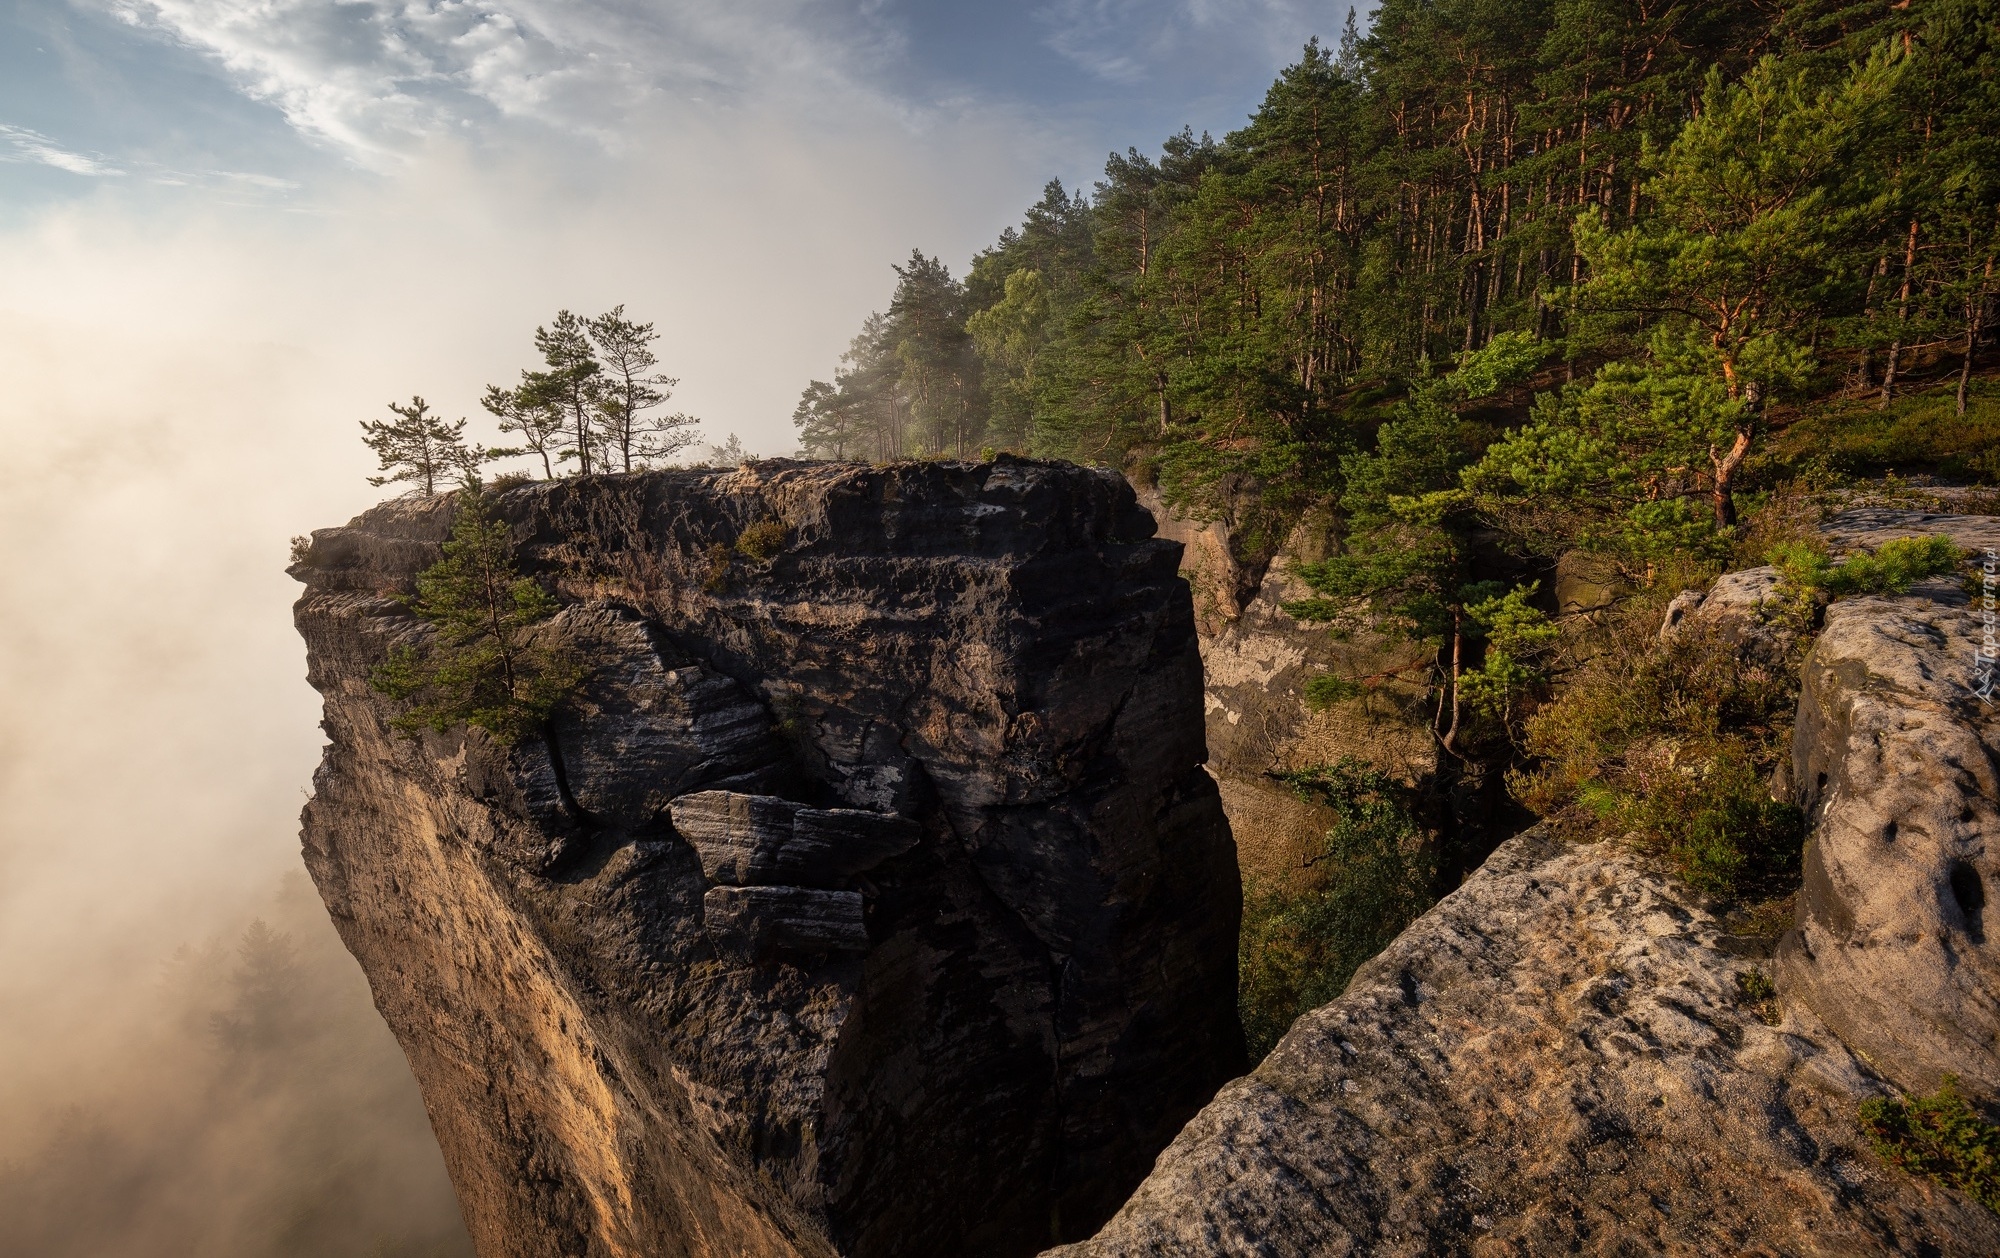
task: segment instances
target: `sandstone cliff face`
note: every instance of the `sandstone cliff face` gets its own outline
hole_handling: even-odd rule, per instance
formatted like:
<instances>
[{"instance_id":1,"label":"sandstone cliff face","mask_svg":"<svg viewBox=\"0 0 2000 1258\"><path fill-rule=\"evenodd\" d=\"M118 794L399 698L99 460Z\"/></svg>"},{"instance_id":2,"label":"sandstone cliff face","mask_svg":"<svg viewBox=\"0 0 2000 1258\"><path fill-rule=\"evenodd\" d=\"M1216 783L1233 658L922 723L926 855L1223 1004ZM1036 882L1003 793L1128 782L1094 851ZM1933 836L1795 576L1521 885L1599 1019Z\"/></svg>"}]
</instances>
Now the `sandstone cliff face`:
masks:
<instances>
[{"instance_id":1,"label":"sandstone cliff face","mask_svg":"<svg viewBox=\"0 0 2000 1258\"><path fill-rule=\"evenodd\" d=\"M1437 768L1426 686L1395 673L1405 668L1414 679L1424 653L1413 645L1363 633L1337 638L1323 625L1298 621L1283 609L1286 603L1313 596L1292 566L1326 557L1330 520L1310 512L1275 551L1239 559L1225 523L1188 523L1151 491L1139 495L1165 536L1185 541L1184 571L1194 589L1206 686L1206 729L1210 772L1217 780L1246 874L1276 881L1295 870L1335 821L1330 811L1303 800L1271 776L1356 755L1405 780L1418 781ZM1313 677L1375 677L1369 697L1318 713L1305 704L1304 689Z\"/></svg>"},{"instance_id":2,"label":"sandstone cliff face","mask_svg":"<svg viewBox=\"0 0 2000 1258\"><path fill-rule=\"evenodd\" d=\"M516 488L496 497L522 561L568 604L546 628L594 669L544 740L500 748L478 733L402 739L366 678L390 647L425 632L393 597L436 557L453 509L448 501L391 503L314 537L297 612L330 741L304 821L307 865L415 1068L477 1245L483 1255L1016 1254L1089 1232L1121 1202L1174 1132L1243 1062L1234 1009L1235 860L1214 785L1202 769L1201 674L1179 545L1160 539L1119 478L1078 469L1005 461L993 465L797 466L600 478ZM769 519L785 526L785 548L766 562L730 550L747 525Z\"/></svg>"},{"instance_id":3,"label":"sandstone cliff face","mask_svg":"<svg viewBox=\"0 0 2000 1258\"><path fill-rule=\"evenodd\" d=\"M1342 998L1301 1018L1264 1064L1226 1087L1182 1132L1123 1210L1091 1241L1054 1251L1065 1258L1119 1255L1522 1254L1564 1253L2000 1254L2000 1218L1966 1199L1882 1167L1855 1129L1858 1104L1892 1089L1929 1090L1948 1071L1992 1101L2000 1036L2000 964L1986 933L2000 849L2000 718L1970 690L1982 627L1956 579L1945 577L1900 597L1837 601L1806 664L1789 785L1815 820L1796 930L1777 947L1731 934L1715 909L1618 844L1565 845L1534 830L1513 840L1357 974ZM1735 638L1749 666L1789 647L1763 611L1776 579L1767 568L1727 575L1701 596L1678 600L1668 633L1692 616ZM1858 510L1827 525L1835 549L1871 548L1892 537L1947 533L1972 550L2000 545L2000 520ZM1778 981L1775 1002L1749 1000L1739 979L1753 971Z\"/></svg>"}]
</instances>

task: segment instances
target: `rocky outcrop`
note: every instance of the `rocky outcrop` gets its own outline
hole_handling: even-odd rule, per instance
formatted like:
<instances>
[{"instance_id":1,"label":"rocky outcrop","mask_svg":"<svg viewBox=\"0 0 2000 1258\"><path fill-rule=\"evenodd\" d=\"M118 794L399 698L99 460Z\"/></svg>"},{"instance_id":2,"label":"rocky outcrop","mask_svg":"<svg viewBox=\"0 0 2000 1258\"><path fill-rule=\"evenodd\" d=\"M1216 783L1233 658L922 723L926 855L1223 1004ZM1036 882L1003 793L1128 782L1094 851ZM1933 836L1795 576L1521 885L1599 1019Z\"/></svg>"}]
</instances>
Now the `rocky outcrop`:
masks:
<instances>
[{"instance_id":1,"label":"rocky outcrop","mask_svg":"<svg viewBox=\"0 0 2000 1258\"><path fill-rule=\"evenodd\" d=\"M792 465L565 480L495 494L524 569L566 605L540 632L591 668L545 737L501 747L477 731L403 738L367 678L389 649L427 633L397 598L438 555L455 507L450 500L394 502L313 536L296 613L330 741L303 821L307 865L417 1076L482 1255L1010 1255L1089 1233L1118 1206L1169 1138L1243 1061L1234 1007L1237 870L1214 784L1202 770L1201 675L1179 545L1162 540L1116 476L1005 459L994 464ZM783 547L735 544L749 526L782 526Z\"/></svg>"},{"instance_id":2,"label":"rocky outcrop","mask_svg":"<svg viewBox=\"0 0 2000 1258\"><path fill-rule=\"evenodd\" d=\"M1194 590L1205 675L1208 769L1218 783L1246 875L1276 882L1292 875L1334 822L1333 814L1288 790L1274 775L1356 755L1408 781L1420 780L1436 769L1427 686L1419 677L1429 661L1421 650L1362 630L1334 635L1325 624L1302 622L1284 610L1287 603L1313 596L1293 567L1325 558L1332 544L1332 520L1323 512L1310 512L1292 527L1281 545L1241 556L1226 521L1189 522L1164 503L1156 489L1146 489L1138 498L1154 515L1161 535L1186 542L1183 570ZM1320 675L1369 679L1366 698L1317 711L1304 700L1307 683Z\"/></svg>"},{"instance_id":3,"label":"rocky outcrop","mask_svg":"<svg viewBox=\"0 0 2000 1258\"><path fill-rule=\"evenodd\" d=\"M1795 930L1778 943L1732 934L1731 921L1622 844L1566 845L1535 829L1511 841L1356 975L1340 999L1301 1018L1261 1066L1228 1086L1184 1129L1131 1200L1093 1240L1053 1251L1062 1258L1156 1255L1712 1253L1981 1255L2000 1252L2000 1216L1927 1182L1888 1169L1863 1145L1854 1119L1860 1102L1898 1090L1930 1089L1948 1072L1991 1101L2000 1022L1989 922L2000 837L2000 719L1970 688L1982 624L1956 579L1945 577L1900 597L1836 601L1806 665L1791 780L1816 821ZM1695 623L1737 644L1749 668L1778 657L1798 627L1772 614L1776 573L1764 568L1723 578L1701 596L1679 600L1669 635ZM1847 552L1897 537L1945 532L1973 549L2000 541L1992 518L1848 513L1827 526L1832 545Z\"/></svg>"},{"instance_id":4,"label":"rocky outcrop","mask_svg":"<svg viewBox=\"0 0 2000 1258\"><path fill-rule=\"evenodd\" d=\"M1064 1258L1153 1255L1664 1254L2000 1253L2000 1217L1881 1166L1859 1143L1852 1112L1883 1085L1808 1009L1783 1003L1774 1025L1738 980L1765 965L1702 904L1619 848L1567 844L1533 831L1510 842L1358 974L1340 999L1303 1017L1261 1066L1228 1086L1177 1138L1131 1201L1093 1241L1055 1251Z\"/></svg>"},{"instance_id":5,"label":"rocky outcrop","mask_svg":"<svg viewBox=\"0 0 2000 1258\"><path fill-rule=\"evenodd\" d=\"M1806 1003L1879 1070L1909 1091L1928 1091L1952 1073L1971 1091L2000 1102L2000 939L1989 939L1990 899L2000 894L2000 710L1976 688L1986 621L1957 577L1925 581L1906 597L1861 597L1833 603L1804 669L1791 772L1792 792L1815 825L1805 857L1797 932L1787 940L1778 968L1784 988ZM1829 523L1829 536L1844 548L1872 547L1896 536L1945 534L1979 555L2000 544L2000 520L1873 510L1851 512Z\"/></svg>"}]
</instances>

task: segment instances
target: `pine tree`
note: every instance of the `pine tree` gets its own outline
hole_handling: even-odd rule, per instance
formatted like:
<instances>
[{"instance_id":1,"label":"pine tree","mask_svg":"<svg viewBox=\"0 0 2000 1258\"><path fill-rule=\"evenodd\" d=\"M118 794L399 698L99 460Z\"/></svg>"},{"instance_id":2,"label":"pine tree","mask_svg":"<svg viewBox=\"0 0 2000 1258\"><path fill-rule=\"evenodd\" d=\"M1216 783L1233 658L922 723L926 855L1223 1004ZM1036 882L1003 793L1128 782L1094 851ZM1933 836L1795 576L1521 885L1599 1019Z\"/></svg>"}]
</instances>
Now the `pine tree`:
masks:
<instances>
[{"instance_id":1,"label":"pine tree","mask_svg":"<svg viewBox=\"0 0 2000 1258\"><path fill-rule=\"evenodd\" d=\"M430 413L428 404L421 396L413 396L409 404L387 403L397 418L391 421L361 421L365 444L377 455L385 475L367 478L372 486L409 482L413 492L428 496L436 494L449 476L468 484L476 481L479 466L512 452L467 444L463 437L466 420L447 421Z\"/></svg>"},{"instance_id":2,"label":"pine tree","mask_svg":"<svg viewBox=\"0 0 2000 1258\"><path fill-rule=\"evenodd\" d=\"M606 436L600 424L604 391L603 367L596 356L587 321L564 309L548 327L536 327L533 344L544 359L545 370L522 372L522 383L516 393L518 404L528 411L555 413L561 417L560 460L574 460L582 476L605 470Z\"/></svg>"},{"instance_id":3,"label":"pine tree","mask_svg":"<svg viewBox=\"0 0 2000 1258\"><path fill-rule=\"evenodd\" d=\"M1643 316L1654 323L1649 349L1654 369L1664 375L1714 379L1720 392L1681 389L1689 435L1705 452L1715 524L1719 529L1734 525L1733 478L1751 449L1765 399L1772 390L1804 383L1813 359L1801 335L1832 301L1842 280L1842 246L1867 208L1869 139L1899 68L1885 50L1836 86L1816 90L1806 75L1768 57L1734 86L1713 70L1704 89L1703 108L1667 149L1648 158L1655 173L1645 188L1656 212L1629 229L1612 231L1600 210L1588 210L1576 221L1576 241L1591 273L1574 295L1581 310Z\"/></svg>"},{"instance_id":4,"label":"pine tree","mask_svg":"<svg viewBox=\"0 0 2000 1258\"><path fill-rule=\"evenodd\" d=\"M651 324L638 324L624 318L622 304L585 324L600 367L593 399L608 451L615 452L622 471L630 472L653 461L668 458L695 442L697 418L683 413L653 414L669 399L679 380L654 371L658 361L649 346L659 337Z\"/></svg>"},{"instance_id":5,"label":"pine tree","mask_svg":"<svg viewBox=\"0 0 2000 1258\"><path fill-rule=\"evenodd\" d=\"M543 464L545 478L554 479L554 463L563 455L566 422L563 412L553 403L521 389L507 390L490 384L482 401L483 407L497 418L501 431L518 435L523 444L518 452L538 456Z\"/></svg>"},{"instance_id":6,"label":"pine tree","mask_svg":"<svg viewBox=\"0 0 2000 1258\"><path fill-rule=\"evenodd\" d=\"M397 647L370 679L374 689L409 706L392 724L407 734L426 728L441 732L461 723L482 728L504 745L532 733L546 734L546 722L557 703L581 680L584 669L568 652L538 642L534 631L560 609L553 595L517 571L509 525L492 517L477 492L466 491L441 561L419 575L409 609L434 630L435 638L425 649Z\"/></svg>"}]
</instances>

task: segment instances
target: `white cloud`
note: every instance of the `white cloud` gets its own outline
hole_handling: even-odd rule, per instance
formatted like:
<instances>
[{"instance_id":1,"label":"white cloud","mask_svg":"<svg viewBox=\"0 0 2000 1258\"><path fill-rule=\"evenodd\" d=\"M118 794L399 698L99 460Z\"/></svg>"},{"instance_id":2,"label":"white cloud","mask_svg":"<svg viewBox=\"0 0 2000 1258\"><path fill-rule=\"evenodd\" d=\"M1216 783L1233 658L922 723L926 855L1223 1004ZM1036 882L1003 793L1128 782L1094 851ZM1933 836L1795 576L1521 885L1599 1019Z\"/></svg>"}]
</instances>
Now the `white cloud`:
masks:
<instances>
[{"instance_id":1,"label":"white cloud","mask_svg":"<svg viewBox=\"0 0 2000 1258\"><path fill-rule=\"evenodd\" d=\"M865 69L896 50L898 38L865 10L837 26L807 0L753 0L727 5L684 0L342 0L76 0L105 4L126 23L158 32L217 60L244 93L278 108L293 126L368 165L386 168L427 137L445 130L505 120L534 122L618 148L635 112L651 101L703 98L735 102L752 93L881 97L866 85Z\"/></svg>"},{"instance_id":2,"label":"white cloud","mask_svg":"<svg viewBox=\"0 0 2000 1258\"><path fill-rule=\"evenodd\" d=\"M45 165L75 174L96 177L119 176L126 173L99 157L93 157L64 148L45 135L26 128L0 124L0 141L11 147L12 152L0 151L0 161L25 162Z\"/></svg>"}]
</instances>

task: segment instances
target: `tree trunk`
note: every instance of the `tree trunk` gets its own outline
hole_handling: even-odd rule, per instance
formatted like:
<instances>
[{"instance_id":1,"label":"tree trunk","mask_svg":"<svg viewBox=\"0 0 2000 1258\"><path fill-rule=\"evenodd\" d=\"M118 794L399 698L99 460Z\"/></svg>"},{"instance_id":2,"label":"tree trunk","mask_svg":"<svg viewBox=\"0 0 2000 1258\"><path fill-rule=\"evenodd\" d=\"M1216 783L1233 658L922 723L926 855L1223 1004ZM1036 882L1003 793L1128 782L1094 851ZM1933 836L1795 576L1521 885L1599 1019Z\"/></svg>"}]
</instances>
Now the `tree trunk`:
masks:
<instances>
[{"instance_id":1,"label":"tree trunk","mask_svg":"<svg viewBox=\"0 0 2000 1258\"><path fill-rule=\"evenodd\" d=\"M1987 286L1990 282L1994 259L1988 258L1981 284L1969 304L1967 323L1966 346L1956 393L1956 413L1961 416L1965 413L1969 380L1987 298Z\"/></svg>"},{"instance_id":2,"label":"tree trunk","mask_svg":"<svg viewBox=\"0 0 2000 1258\"><path fill-rule=\"evenodd\" d=\"M1715 522L1718 528L1732 528L1739 522L1733 502L1733 478L1745 459L1751 444L1753 431L1762 401L1762 387L1760 382L1753 380L1744 382L1745 414L1729 451L1718 458L1713 445L1709 451L1714 476L1712 496Z\"/></svg>"},{"instance_id":3,"label":"tree trunk","mask_svg":"<svg viewBox=\"0 0 2000 1258\"><path fill-rule=\"evenodd\" d=\"M1455 608L1452 614L1453 618L1450 689L1450 722L1441 740L1441 746L1456 757L1455 739L1459 729L1462 708L1459 687L1462 670L1463 643L1462 624L1462 612Z\"/></svg>"},{"instance_id":4,"label":"tree trunk","mask_svg":"<svg viewBox=\"0 0 2000 1258\"><path fill-rule=\"evenodd\" d=\"M1899 300L1897 332L1889 351L1878 409L1886 410L1890 402L1898 366L1903 328L1907 320L1914 256L1918 233L1918 220L1913 218L1909 228Z\"/></svg>"}]
</instances>

